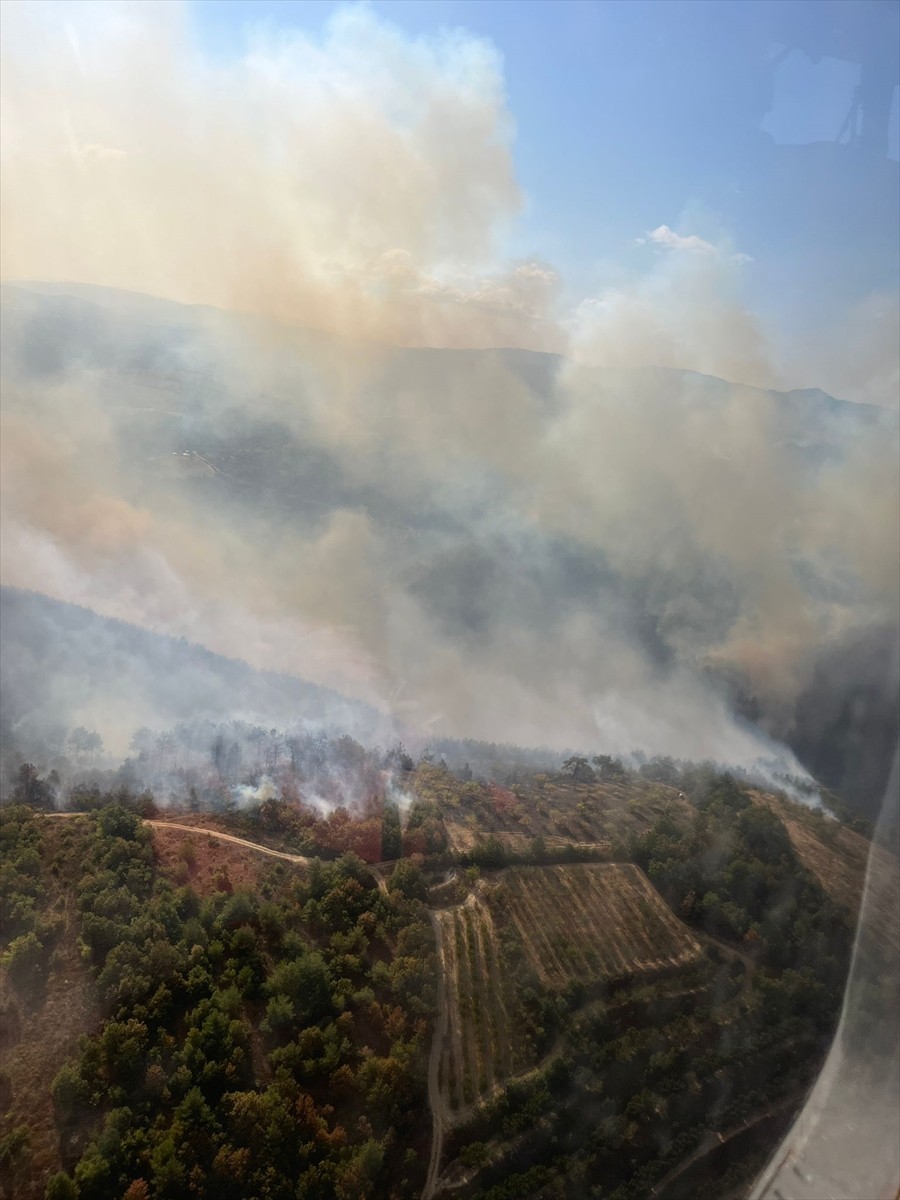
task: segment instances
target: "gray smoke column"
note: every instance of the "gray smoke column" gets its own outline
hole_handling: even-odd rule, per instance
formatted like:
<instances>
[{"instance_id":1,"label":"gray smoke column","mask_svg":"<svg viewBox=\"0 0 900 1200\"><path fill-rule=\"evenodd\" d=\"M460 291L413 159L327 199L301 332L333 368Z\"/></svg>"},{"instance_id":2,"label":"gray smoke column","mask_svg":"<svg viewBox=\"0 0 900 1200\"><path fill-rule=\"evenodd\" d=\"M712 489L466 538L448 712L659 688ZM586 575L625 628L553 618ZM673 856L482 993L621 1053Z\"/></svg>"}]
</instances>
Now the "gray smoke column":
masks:
<instances>
[{"instance_id":1,"label":"gray smoke column","mask_svg":"<svg viewBox=\"0 0 900 1200\"><path fill-rule=\"evenodd\" d=\"M504 260L502 247L520 206L500 57L487 43L458 31L416 41L362 9L340 11L320 37L255 35L243 56L211 64L193 50L179 5L10 5L3 44L3 278L34 283L4 288L2 580L341 691L409 730L524 744L660 753L751 765L764 758L801 773L791 754L778 748L824 655L868 633L895 627L898 599L897 412L778 389L797 381L800 364L775 353L740 297L746 258L737 247L665 225L636 233L651 264L633 279L574 298L548 263ZM894 375L881 347L843 377L844 395L886 403ZM800 382L826 384L810 366Z\"/></svg>"}]
</instances>

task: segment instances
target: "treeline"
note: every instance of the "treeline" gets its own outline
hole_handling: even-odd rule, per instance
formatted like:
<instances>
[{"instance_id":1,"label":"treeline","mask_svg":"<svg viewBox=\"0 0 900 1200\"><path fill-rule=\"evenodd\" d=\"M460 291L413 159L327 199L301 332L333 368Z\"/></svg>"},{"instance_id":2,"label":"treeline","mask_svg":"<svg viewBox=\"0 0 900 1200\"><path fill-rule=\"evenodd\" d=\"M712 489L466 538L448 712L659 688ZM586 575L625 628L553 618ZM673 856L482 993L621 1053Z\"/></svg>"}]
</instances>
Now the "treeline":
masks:
<instances>
[{"instance_id":1,"label":"treeline","mask_svg":"<svg viewBox=\"0 0 900 1200\"><path fill-rule=\"evenodd\" d=\"M350 850L368 863L385 862L412 856L440 858L446 855L447 837L439 811L433 801L416 793L401 794L391 782L382 780L382 791L374 793L352 809L340 804L324 814L310 807L301 790L284 783L279 794L222 815L229 829L249 839L301 854L333 859Z\"/></svg>"},{"instance_id":2,"label":"treeline","mask_svg":"<svg viewBox=\"0 0 900 1200\"><path fill-rule=\"evenodd\" d=\"M592 846L584 846L571 843L549 846L544 838L539 835L530 839L526 848L517 849L492 834L484 838L478 838L470 850L452 855L452 860L462 866L491 870L516 865L544 865L609 861L611 852Z\"/></svg>"},{"instance_id":3,"label":"treeline","mask_svg":"<svg viewBox=\"0 0 900 1200\"><path fill-rule=\"evenodd\" d=\"M0 811L0 936L0 963L14 985L28 989L40 984L47 972L51 955L65 924L59 913L48 911L46 892L43 882L43 837L31 809L19 806ZM17 1022L5 996L0 1016L7 1029Z\"/></svg>"},{"instance_id":4,"label":"treeline","mask_svg":"<svg viewBox=\"0 0 900 1200\"><path fill-rule=\"evenodd\" d=\"M385 776L412 771L415 764L402 745L366 747L347 734L325 732L308 727L289 730L263 727L236 720L223 723L204 721L180 724L163 732L144 727L133 733L128 756L115 767L102 754L102 742L98 734L79 728L48 743L41 761L27 762L7 755L7 773L2 782L2 797L13 802L33 803L22 792L23 771L44 784L51 803L62 808L88 790L110 793L125 787L133 792L152 790L163 802L224 812L280 793L283 784L295 789L300 785L322 812L339 805L356 805L382 790Z\"/></svg>"},{"instance_id":5,"label":"treeline","mask_svg":"<svg viewBox=\"0 0 900 1200\"><path fill-rule=\"evenodd\" d=\"M433 936L412 865L389 893L380 892L366 866L354 855L314 865L306 878L278 863L254 893L221 891L201 898L189 887L176 887L156 867L150 832L135 812L111 804L90 817L77 896L82 954L94 974L104 1019L95 1035L83 1038L77 1058L61 1067L52 1088L64 1146L85 1127L96 1132L47 1187L47 1200L226 1198L356 1200L360 1197L414 1196L421 1187L421 1157L410 1148L428 1133L424 1128L426 1059L435 998ZM29 880L34 870L36 817L30 810L5 809L0 828L18 880Z\"/></svg>"}]
</instances>

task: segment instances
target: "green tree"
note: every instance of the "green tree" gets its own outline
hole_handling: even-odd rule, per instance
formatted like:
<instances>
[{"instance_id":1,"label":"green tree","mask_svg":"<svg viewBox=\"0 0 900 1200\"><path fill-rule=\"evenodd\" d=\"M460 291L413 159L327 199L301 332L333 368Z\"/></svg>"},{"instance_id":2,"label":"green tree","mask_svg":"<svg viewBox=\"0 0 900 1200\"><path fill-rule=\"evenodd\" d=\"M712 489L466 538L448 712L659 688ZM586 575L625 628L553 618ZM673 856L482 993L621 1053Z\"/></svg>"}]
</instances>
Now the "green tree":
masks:
<instances>
[{"instance_id":1,"label":"green tree","mask_svg":"<svg viewBox=\"0 0 900 1200\"><path fill-rule=\"evenodd\" d=\"M532 861L537 864L543 863L546 859L547 855L547 851L545 839L540 834L531 839L529 851L529 856Z\"/></svg>"},{"instance_id":2,"label":"green tree","mask_svg":"<svg viewBox=\"0 0 900 1200\"><path fill-rule=\"evenodd\" d=\"M0 1171L6 1174L28 1156L30 1149L30 1133L27 1125L21 1125L14 1128L0 1139Z\"/></svg>"},{"instance_id":3,"label":"green tree","mask_svg":"<svg viewBox=\"0 0 900 1200\"><path fill-rule=\"evenodd\" d=\"M571 775L573 779L579 782L593 782L596 776L587 759L582 756L573 755L564 762L562 767L563 771Z\"/></svg>"},{"instance_id":4,"label":"green tree","mask_svg":"<svg viewBox=\"0 0 900 1200\"><path fill-rule=\"evenodd\" d=\"M77 1200L78 1192L75 1182L66 1172L60 1171L50 1177L47 1182L45 1192L45 1200Z\"/></svg>"},{"instance_id":5,"label":"green tree","mask_svg":"<svg viewBox=\"0 0 900 1200\"><path fill-rule=\"evenodd\" d=\"M400 857L402 853L402 830L398 804L386 798L383 805L382 820L382 840L381 855L383 861L390 861Z\"/></svg>"},{"instance_id":6,"label":"green tree","mask_svg":"<svg viewBox=\"0 0 900 1200\"><path fill-rule=\"evenodd\" d=\"M266 1008L265 1016L261 1024L262 1031L272 1036L288 1036L296 1025L296 1011L293 1001L289 996L282 994L277 994L269 998Z\"/></svg>"},{"instance_id":7,"label":"green tree","mask_svg":"<svg viewBox=\"0 0 900 1200\"><path fill-rule=\"evenodd\" d=\"M138 815L118 805L112 805L101 810L97 818L99 829L104 836L110 838L116 837L128 840L136 840L142 828L142 823Z\"/></svg>"},{"instance_id":8,"label":"green tree","mask_svg":"<svg viewBox=\"0 0 900 1200\"><path fill-rule=\"evenodd\" d=\"M58 1072L51 1085L51 1092L54 1102L58 1109L65 1117L69 1117L87 1102L89 1094L88 1087L78 1066L72 1063L67 1063Z\"/></svg>"},{"instance_id":9,"label":"green tree","mask_svg":"<svg viewBox=\"0 0 900 1200\"><path fill-rule=\"evenodd\" d=\"M390 891L399 893L408 899L416 899L424 902L427 898L428 892L428 883L420 867L410 859L405 859L395 867L389 879L388 886Z\"/></svg>"},{"instance_id":10,"label":"green tree","mask_svg":"<svg viewBox=\"0 0 900 1200\"><path fill-rule=\"evenodd\" d=\"M150 1156L152 1172L152 1194L160 1200L179 1200L184 1193L186 1178L186 1171L172 1136L168 1135L158 1141Z\"/></svg>"},{"instance_id":11,"label":"green tree","mask_svg":"<svg viewBox=\"0 0 900 1200\"><path fill-rule=\"evenodd\" d=\"M295 959L283 961L275 968L266 984L266 990L270 996L285 996L292 1002L297 1017L302 1024L313 1024L332 1011L332 984L329 971L321 954L317 951L310 951Z\"/></svg>"},{"instance_id":12,"label":"green tree","mask_svg":"<svg viewBox=\"0 0 900 1200\"><path fill-rule=\"evenodd\" d=\"M21 986L31 985L39 976L44 966L44 945L32 930L14 939L0 958L0 964L6 968L13 982Z\"/></svg>"},{"instance_id":13,"label":"green tree","mask_svg":"<svg viewBox=\"0 0 900 1200\"><path fill-rule=\"evenodd\" d=\"M26 805L30 808L41 810L51 810L54 806L54 792L50 782L41 779L37 768L32 763L23 763L19 768L16 774L12 795L13 803Z\"/></svg>"},{"instance_id":14,"label":"green tree","mask_svg":"<svg viewBox=\"0 0 900 1200\"><path fill-rule=\"evenodd\" d=\"M495 834L491 834L484 841L478 840L470 851L469 856L475 865L488 869L495 869L505 866L508 858L507 849Z\"/></svg>"}]
</instances>

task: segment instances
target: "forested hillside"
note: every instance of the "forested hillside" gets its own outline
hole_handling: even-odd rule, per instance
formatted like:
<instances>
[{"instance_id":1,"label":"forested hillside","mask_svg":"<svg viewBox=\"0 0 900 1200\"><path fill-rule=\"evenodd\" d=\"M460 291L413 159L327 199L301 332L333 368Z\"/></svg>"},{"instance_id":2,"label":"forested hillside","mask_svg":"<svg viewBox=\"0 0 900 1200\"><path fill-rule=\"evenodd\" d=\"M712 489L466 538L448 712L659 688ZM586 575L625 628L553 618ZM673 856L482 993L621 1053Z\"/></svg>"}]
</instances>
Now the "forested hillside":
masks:
<instances>
[{"instance_id":1,"label":"forested hillside","mask_svg":"<svg viewBox=\"0 0 900 1200\"><path fill-rule=\"evenodd\" d=\"M364 748L343 747L358 787L384 788L380 802L319 814L302 799L324 783L297 747L298 784L283 774L282 791L214 812L159 807L150 794L75 790L68 801L86 812L51 813L37 772L0 813L3 848L3 1155L9 1197L162 1200L201 1196L352 1199L451 1194L487 1200L714 1196L758 1167L815 1076L834 1029L849 958L865 841L836 822L707 769L653 762L637 773L604 756L570 759L563 770L534 773L514 763L501 785L427 757L417 764L399 747L381 776ZM889 955L892 924L886 914L879 934ZM713 1151L724 1139L732 1147L726 1164Z\"/></svg>"},{"instance_id":2,"label":"forested hillside","mask_svg":"<svg viewBox=\"0 0 900 1200\"><path fill-rule=\"evenodd\" d=\"M421 1186L421 1145L426 1141L425 1066L435 995L433 941L424 906L398 890L382 891L360 860L351 855L302 873L275 864L251 891L231 889L226 875L203 897L159 868L150 831L135 813L114 805L58 828L23 807L3 811L5 1028L11 1040L5 1058L3 1155L8 1196L65 1198L221 1196L297 1197L413 1196ZM16 1053L65 950L66 937L73 937L91 978L85 1032L67 1061L57 1063L52 1083L53 1123L34 1128L34 1095L26 1058Z\"/></svg>"}]
</instances>

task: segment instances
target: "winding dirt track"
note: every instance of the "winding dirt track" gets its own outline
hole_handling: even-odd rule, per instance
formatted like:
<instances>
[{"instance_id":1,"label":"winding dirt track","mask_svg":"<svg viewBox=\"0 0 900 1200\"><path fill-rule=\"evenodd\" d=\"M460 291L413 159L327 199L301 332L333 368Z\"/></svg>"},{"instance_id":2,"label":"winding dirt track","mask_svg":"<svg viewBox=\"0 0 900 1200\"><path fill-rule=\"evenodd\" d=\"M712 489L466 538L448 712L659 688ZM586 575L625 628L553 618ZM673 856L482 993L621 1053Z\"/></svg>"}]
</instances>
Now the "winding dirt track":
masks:
<instances>
[{"instance_id":1,"label":"winding dirt track","mask_svg":"<svg viewBox=\"0 0 900 1200\"><path fill-rule=\"evenodd\" d=\"M164 820L143 818L143 823L154 828L172 829L225 841L277 858L299 865L310 866L312 862L310 858L276 850L243 838L220 831L201 826L182 824ZM41 815L54 818L69 818L89 815L81 812L50 812Z\"/></svg>"},{"instance_id":2,"label":"winding dirt track","mask_svg":"<svg viewBox=\"0 0 900 1200\"><path fill-rule=\"evenodd\" d=\"M448 1027L449 1013L446 995L442 948L442 933L440 919L433 911L430 915L436 943L436 956L439 963L437 989L437 1013L429 1060L428 1077L428 1094L433 1120L433 1135L428 1170L421 1200L431 1200L437 1184L443 1149L443 1129L446 1115L439 1080L439 1069L444 1039Z\"/></svg>"},{"instance_id":3,"label":"winding dirt track","mask_svg":"<svg viewBox=\"0 0 900 1200\"><path fill-rule=\"evenodd\" d=\"M669 1185L707 1155L740 1134L745 1132L765 1120L793 1106L799 1106L808 1093L808 1086L792 1092L787 1096L773 1102L760 1112L756 1113L724 1131L709 1131L697 1149L688 1157L679 1163L661 1179L657 1183L648 1195L648 1200L664 1194Z\"/></svg>"},{"instance_id":4,"label":"winding dirt track","mask_svg":"<svg viewBox=\"0 0 900 1200\"><path fill-rule=\"evenodd\" d=\"M167 829L175 829L201 835L236 844L255 851L299 865L310 866L313 860L308 857L282 852L234 835L198 826L192 826L162 820L144 819L144 823L152 827Z\"/></svg>"}]
</instances>

